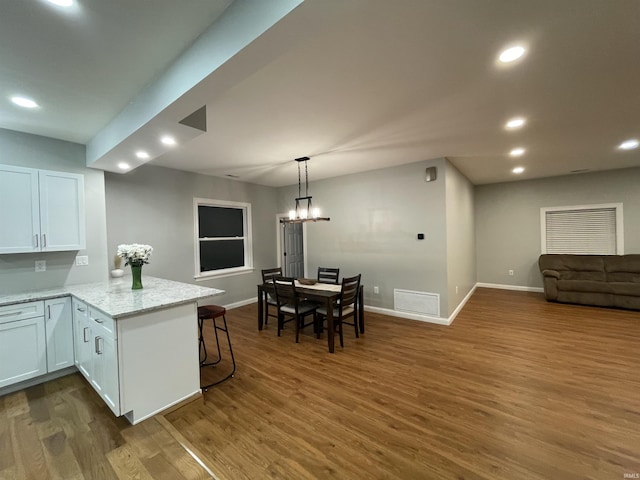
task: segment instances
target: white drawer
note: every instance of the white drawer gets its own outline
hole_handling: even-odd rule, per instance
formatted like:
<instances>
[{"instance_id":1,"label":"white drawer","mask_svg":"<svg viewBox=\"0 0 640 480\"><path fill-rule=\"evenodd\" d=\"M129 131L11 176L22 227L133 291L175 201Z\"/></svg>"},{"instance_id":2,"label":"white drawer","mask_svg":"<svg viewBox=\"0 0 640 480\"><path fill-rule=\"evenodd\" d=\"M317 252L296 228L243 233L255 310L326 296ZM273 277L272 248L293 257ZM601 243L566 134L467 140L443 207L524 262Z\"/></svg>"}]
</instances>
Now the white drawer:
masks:
<instances>
[{"instance_id":1,"label":"white drawer","mask_svg":"<svg viewBox=\"0 0 640 480\"><path fill-rule=\"evenodd\" d=\"M44 316L44 301L33 301L35 302L30 302L8 305L0 307L0 324L12 322L25 319Z\"/></svg>"},{"instance_id":2,"label":"white drawer","mask_svg":"<svg viewBox=\"0 0 640 480\"><path fill-rule=\"evenodd\" d=\"M75 319L79 316L85 317L88 318L88 309L89 311L87 304L73 297L72 302L72 309L74 317Z\"/></svg>"},{"instance_id":3,"label":"white drawer","mask_svg":"<svg viewBox=\"0 0 640 480\"><path fill-rule=\"evenodd\" d=\"M92 324L103 330L103 334L105 334L113 338L116 338L115 323L114 319L98 310L90 306L89 307L89 319Z\"/></svg>"}]
</instances>

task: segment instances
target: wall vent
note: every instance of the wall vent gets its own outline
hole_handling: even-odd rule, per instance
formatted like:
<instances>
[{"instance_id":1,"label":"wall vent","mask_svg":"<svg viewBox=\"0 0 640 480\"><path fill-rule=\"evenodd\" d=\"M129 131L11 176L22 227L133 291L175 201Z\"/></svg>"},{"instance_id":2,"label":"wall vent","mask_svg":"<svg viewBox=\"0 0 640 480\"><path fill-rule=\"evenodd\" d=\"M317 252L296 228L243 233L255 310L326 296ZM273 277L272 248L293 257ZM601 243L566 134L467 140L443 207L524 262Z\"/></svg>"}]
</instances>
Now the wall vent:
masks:
<instances>
[{"instance_id":1,"label":"wall vent","mask_svg":"<svg viewBox=\"0 0 640 480\"><path fill-rule=\"evenodd\" d=\"M417 314L434 316L439 317L440 313L439 304L440 306L439 294L426 292L421 292L397 289L394 289L394 309L398 311Z\"/></svg>"}]
</instances>

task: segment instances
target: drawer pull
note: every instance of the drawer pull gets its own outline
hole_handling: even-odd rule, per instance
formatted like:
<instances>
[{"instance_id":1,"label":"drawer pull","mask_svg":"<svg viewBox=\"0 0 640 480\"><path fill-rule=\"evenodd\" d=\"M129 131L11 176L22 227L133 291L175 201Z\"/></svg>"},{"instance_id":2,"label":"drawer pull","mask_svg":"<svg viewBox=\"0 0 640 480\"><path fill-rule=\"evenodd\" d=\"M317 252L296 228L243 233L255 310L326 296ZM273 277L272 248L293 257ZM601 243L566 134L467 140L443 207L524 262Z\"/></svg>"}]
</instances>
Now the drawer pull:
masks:
<instances>
[{"instance_id":1,"label":"drawer pull","mask_svg":"<svg viewBox=\"0 0 640 480\"><path fill-rule=\"evenodd\" d=\"M81 312L85 312L86 310L85 308L78 306L77 306L76 310Z\"/></svg>"},{"instance_id":2,"label":"drawer pull","mask_svg":"<svg viewBox=\"0 0 640 480\"><path fill-rule=\"evenodd\" d=\"M16 311L18 312L13 312L2 314L0 314L0 317L17 316L23 314L23 311Z\"/></svg>"},{"instance_id":3,"label":"drawer pull","mask_svg":"<svg viewBox=\"0 0 640 480\"><path fill-rule=\"evenodd\" d=\"M102 324L103 322L104 321L98 318L92 318L92 320L93 320L97 323Z\"/></svg>"}]
</instances>

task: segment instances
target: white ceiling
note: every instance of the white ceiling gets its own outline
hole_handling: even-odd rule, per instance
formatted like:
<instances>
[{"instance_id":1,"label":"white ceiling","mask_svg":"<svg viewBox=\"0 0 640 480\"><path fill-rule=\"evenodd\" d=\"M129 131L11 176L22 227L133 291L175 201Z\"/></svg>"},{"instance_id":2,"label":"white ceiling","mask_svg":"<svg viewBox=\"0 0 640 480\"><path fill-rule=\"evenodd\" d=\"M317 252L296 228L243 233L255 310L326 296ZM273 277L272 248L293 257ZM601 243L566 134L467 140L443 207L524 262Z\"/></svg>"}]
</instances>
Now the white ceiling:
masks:
<instances>
[{"instance_id":1,"label":"white ceiling","mask_svg":"<svg viewBox=\"0 0 640 480\"><path fill-rule=\"evenodd\" d=\"M297 182L295 158L308 155L311 180L442 157L446 157L475 184L481 184L569 174L576 170L603 170L640 166L640 150L622 151L616 148L623 140L640 137L640 1L629 0L307 0L210 75L210 79L233 78L233 84L215 89L216 82L203 82L172 104L207 105L208 132L154 158L152 164L218 176L235 175L241 180L277 187ZM0 0L0 85L3 99L21 89L41 102L40 111L21 111L6 101L0 108L0 127L86 143L177 57L232 1L176 1L77 0L83 13L72 20L37 0ZM507 66L496 64L500 50L517 42L529 48L524 58ZM519 131L506 131L503 124L514 115L527 117L527 125ZM522 158L512 159L507 152L520 145L528 150ZM125 140L146 141L144 125ZM520 177L510 173L516 164L526 168Z\"/></svg>"}]
</instances>

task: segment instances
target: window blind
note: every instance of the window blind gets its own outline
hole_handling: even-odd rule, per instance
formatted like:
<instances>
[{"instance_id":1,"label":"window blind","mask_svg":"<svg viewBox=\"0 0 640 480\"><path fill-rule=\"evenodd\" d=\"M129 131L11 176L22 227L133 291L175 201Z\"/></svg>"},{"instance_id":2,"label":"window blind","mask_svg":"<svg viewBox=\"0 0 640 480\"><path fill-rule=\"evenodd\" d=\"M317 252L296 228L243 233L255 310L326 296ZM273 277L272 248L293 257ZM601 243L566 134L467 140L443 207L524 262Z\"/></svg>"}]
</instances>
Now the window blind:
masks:
<instances>
[{"instance_id":1,"label":"window blind","mask_svg":"<svg viewBox=\"0 0 640 480\"><path fill-rule=\"evenodd\" d=\"M546 253L555 254L582 254L613 255L617 254L616 219L616 207L610 207L602 208L546 211Z\"/></svg>"}]
</instances>

